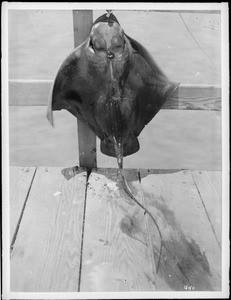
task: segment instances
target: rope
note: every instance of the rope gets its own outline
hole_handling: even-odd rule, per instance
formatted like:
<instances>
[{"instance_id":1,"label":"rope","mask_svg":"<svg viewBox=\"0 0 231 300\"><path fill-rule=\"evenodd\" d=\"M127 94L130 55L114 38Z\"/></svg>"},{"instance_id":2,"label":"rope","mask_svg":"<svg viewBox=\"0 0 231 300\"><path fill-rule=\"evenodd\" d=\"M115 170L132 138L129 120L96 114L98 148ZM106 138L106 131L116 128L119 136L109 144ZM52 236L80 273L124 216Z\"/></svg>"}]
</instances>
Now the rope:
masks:
<instances>
[{"instance_id":1,"label":"rope","mask_svg":"<svg viewBox=\"0 0 231 300\"><path fill-rule=\"evenodd\" d=\"M106 18L109 18L112 12L112 10L106 10L107 12L106 16L108 17Z\"/></svg>"},{"instance_id":2,"label":"rope","mask_svg":"<svg viewBox=\"0 0 231 300\"><path fill-rule=\"evenodd\" d=\"M194 36L185 22L180 12L179 14L183 23L191 36L197 45L198 47L203 53L207 58L214 69L219 75L221 73L217 70L216 66L215 66L210 58L204 50L200 45Z\"/></svg>"}]
</instances>

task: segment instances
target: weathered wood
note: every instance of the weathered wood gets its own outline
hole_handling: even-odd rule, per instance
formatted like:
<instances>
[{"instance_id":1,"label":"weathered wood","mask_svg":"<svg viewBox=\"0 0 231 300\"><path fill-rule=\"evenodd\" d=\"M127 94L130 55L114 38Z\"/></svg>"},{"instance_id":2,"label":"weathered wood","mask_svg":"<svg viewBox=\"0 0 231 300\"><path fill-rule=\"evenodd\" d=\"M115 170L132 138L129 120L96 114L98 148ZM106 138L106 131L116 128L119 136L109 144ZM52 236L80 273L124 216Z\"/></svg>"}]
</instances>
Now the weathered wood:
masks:
<instances>
[{"instance_id":1,"label":"weathered wood","mask_svg":"<svg viewBox=\"0 0 231 300\"><path fill-rule=\"evenodd\" d=\"M221 110L221 86L210 85L200 84L202 85L190 84L181 84L178 89L171 98L170 97L162 109L178 109L185 110L183 109L202 110ZM38 81L34 80L9 80L9 105L20 105L24 106L29 105L34 106L39 105L43 106L47 104L48 95L52 84L51 80Z\"/></svg>"},{"instance_id":2,"label":"weathered wood","mask_svg":"<svg viewBox=\"0 0 231 300\"><path fill-rule=\"evenodd\" d=\"M118 181L117 170L104 169L91 173L88 186L87 193L86 213L84 231L83 255L81 277L80 292L127 291L146 291L155 290L155 278L149 256L148 244L145 225L144 212L137 204L126 195L122 187ZM139 188L138 174L136 170L128 170L126 176L131 189L136 197L140 199Z\"/></svg>"},{"instance_id":3,"label":"weathered wood","mask_svg":"<svg viewBox=\"0 0 231 300\"><path fill-rule=\"evenodd\" d=\"M78 291L79 274L82 233L83 215L85 199L86 172L81 173L67 181L63 176L60 168L38 168L31 190L20 226L15 244L11 256L11 291L24 292L65 292Z\"/></svg>"},{"instance_id":4,"label":"weathered wood","mask_svg":"<svg viewBox=\"0 0 231 300\"><path fill-rule=\"evenodd\" d=\"M192 171L192 175L199 194L205 210L206 214L211 225L212 230L214 234L220 248L221 248L221 240L222 230L221 232L222 218L221 204L222 196L222 189L221 182L216 175L221 178L221 172L203 171Z\"/></svg>"},{"instance_id":5,"label":"weathered wood","mask_svg":"<svg viewBox=\"0 0 231 300\"><path fill-rule=\"evenodd\" d=\"M84 167L90 169L94 168L97 164L96 151L96 136L88 127L88 126L79 120L77 120L78 124L78 136L79 156L79 163L80 167Z\"/></svg>"},{"instance_id":6,"label":"weathered wood","mask_svg":"<svg viewBox=\"0 0 231 300\"><path fill-rule=\"evenodd\" d=\"M68 180L64 179L60 168L37 168L11 256L11 291L30 292L113 291L133 291L202 290L221 290L221 251L214 235L219 237L221 222L216 221L220 219L221 195L221 172L169 170L140 170L140 174L135 170L126 170L126 177L134 195L152 214L160 228L163 239L163 249L159 271L156 275L156 267L159 259L160 239L156 226L148 215L128 197L118 179L118 169L100 169L91 173L87 187L87 199L85 203L86 172L75 168L73 173L65 169ZM11 196L21 196L32 169L12 168L15 175L11 176L12 184L22 191L17 194L11 184Z\"/></svg>"},{"instance_id":7,"label":"weathered wood","mask_svg":"<svg viewBox=\"0 0 231 300\"><path fill-rule=\"evenodd\" d=\"M89 127L79 120L77 120L78 128L79 152L79 163L81 167L92 168L96 167L96 136L89 128ZM93 10L73 10L73 17L74 39L74 47L76 47L83 43L85 39L89 36L92 27L93 21Z\"/></svg>"},{"instance_id":8,"label":"weathered wood","mask_svg":"<svg viewBox=\"0 0 231 300\"><path fill-rule=\"evenodd\" d=\"M14 243L13 238L16 233L18 224L19 224L21 216L22 215L26 200L27 200L29 190L32 183L34 174L36 169L35 167L20 167L22 168L16 167L10 167L10 176L9 180L10 188L10 239L11 243Z\"/></svg>"},{"instance_id":9,"label":"weathered wood","mask_svg":"<svg viewBox=\"0 0 231 300\"><path fill-rule=\"evenodd\" d=\"M160 271L157 277L157 289L165 290L164 283L172 290L198 290L217 291L221 289L221 253L218 245L213 233L201 200L200 196L189 171L153 171L141 170L140 175L146 206L152 213L161 231L163 239L163 250L160 267ZM149 216L149 231L154 231L152 241L155 261L157 261L158 255L158 247L156 246L157 236L155 227Z\"/></svg>"},{"instance_id":10,"label":"weathered wood","mask_svg":"<svg viewBox=\"0 0 231 300\"><path fill-rule=\"evenodd\" d=\"M170 97L167 102L162 109L178 109L183 110L187 109L192 110L221 110L221 90L220 86L212 85L201 85L189 84L180 85L180 88Z\"/></svg>"}]
</instances>

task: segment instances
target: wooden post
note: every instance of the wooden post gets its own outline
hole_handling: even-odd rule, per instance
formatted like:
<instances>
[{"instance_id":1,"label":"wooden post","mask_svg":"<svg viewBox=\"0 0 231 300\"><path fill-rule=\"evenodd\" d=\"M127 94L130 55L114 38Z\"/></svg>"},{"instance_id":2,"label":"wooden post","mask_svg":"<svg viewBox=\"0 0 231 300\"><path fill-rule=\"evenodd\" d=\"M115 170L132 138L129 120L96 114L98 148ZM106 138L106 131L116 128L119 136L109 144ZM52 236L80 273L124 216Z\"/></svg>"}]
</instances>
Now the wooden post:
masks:
<instances>
[{"instance_id":1,"label":"wooden post","mask_svg":"<svg viewBox=\"0 0 231 300\"><path fill-rule=\"evenodd\" d=\"M88 128L88 126L79 120L77 120L78 132L79 157L79 166L81 167L92 168L96 167L96 137L94 133ZM74 39L74 46L75 48L85 41L90 32L93 22L93 14L92 10L73 10L73 17Z\"/></svg>"}]
</instances>

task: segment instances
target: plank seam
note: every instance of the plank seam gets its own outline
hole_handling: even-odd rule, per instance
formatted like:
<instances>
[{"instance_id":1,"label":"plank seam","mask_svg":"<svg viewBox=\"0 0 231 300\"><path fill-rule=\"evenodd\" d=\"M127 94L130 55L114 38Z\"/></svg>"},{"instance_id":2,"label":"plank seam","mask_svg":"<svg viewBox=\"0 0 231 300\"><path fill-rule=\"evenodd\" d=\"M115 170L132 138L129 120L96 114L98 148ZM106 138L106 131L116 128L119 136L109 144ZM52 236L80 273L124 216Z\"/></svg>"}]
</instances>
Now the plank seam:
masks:
<instances>
[{"instance_id":1,"label":"plank seam","mask_svg":"<svg viewBox=\"0 0 231 300\"><path fill-rule=\"evenodd\" d=\"M194 178L193 174L191 172L192 171L190 171L194 184L196 188L198 193L203 206L207 217L211 227L217 243L220 250L221 250L221 247L218 239L214 228L210 217L205 204L203 200L202 196L198 187Z\"/></svg>"},{"instance_id":2,"label":"plank seam","mask_svg":"<svg viewBox=\"0 0 231 300\"><path fill-rule=\"evenodd\" d=\"M82 232L81 240L80 257L79 273L78 284L78 292L80 292L81 279L82 269L82 262L83 252L84 234L85 221L86 211L87 193L88 186L89 182L89 178L91 173L91 170L87 171L86 183L85 192L84 204L83 215Z\"/></svg>"},{"instance_id":3,"label":"plank seam","mask_svg":"<svg viewBox=\"0 0 231 300\"><path fill-rule=\"evenodd\" d=\"M18 233L20 226L24 213L26 206L30 193L34 180L37 170L37 167L35 167L34 173L30 183L30 185L26 196L25 199L21 212L21 213L18 220L14 234L11 241L10 248L10 252L12 255L12 253L14 246L15 242L17 238Z\"/></svg>"}]
</instances>

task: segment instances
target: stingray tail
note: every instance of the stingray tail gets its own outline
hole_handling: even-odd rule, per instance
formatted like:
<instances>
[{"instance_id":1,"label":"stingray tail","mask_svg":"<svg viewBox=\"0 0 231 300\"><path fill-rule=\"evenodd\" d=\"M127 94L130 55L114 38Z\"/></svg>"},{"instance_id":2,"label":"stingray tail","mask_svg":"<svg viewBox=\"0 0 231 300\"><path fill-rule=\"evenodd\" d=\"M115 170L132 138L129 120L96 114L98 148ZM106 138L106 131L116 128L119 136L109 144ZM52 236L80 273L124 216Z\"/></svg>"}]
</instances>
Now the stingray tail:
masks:
<instances>
[{"instance_id":1,"label":"stingray tail","mask_svg":"<svg viewBox=\"0 0 231 300\"><path fill-rule=\"evenodd\" d=\"M123 146L121 142L117 142L116 138L114 136L113 138L114 142L115 152L117 160L119 170L122 170L123 168Z\"/></svg>"},{"instance_id":2,"label":"stingray tail","mask_svg":"<svg viewBox=\"0 0 231 300\"><path fill-rule=\"evenodd\" d=\"M123 147L122 143L118 142L117 142L115 137L113 137L115 150L118 166L119 170L119 174L122 185L124 190L128 196L150 216L156 227L158 231L160 238L160 244L159 257L156 269L156 273L157 275L160 266L160 262L162 255L163 240L161 232L159 227L155 219L152 215L150 211L146 208L136 199L127 183L123 170Z\"/></svg>"},{"instance_id":3,"label":"stingray tail","mask_svg":"<svg viewBox=\"0 0 231 300\"><path fill-rule=\"evenodd\" d=\"M125 177L123 173L123 171L121 168L120 172L121 180L124 190L130 198L148 214L152 220L156 227L160 237L160 243L159 256L156 268L156 274L158 273L160 265L161 257L162 259L163 243L163 239L161 231L155 219L150 211L145 207L136 199L132 193L132 192L129 187Z\"/></svg>"}]
</instances>

